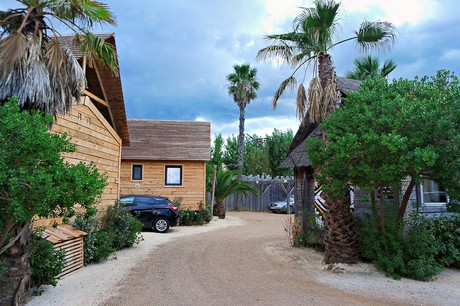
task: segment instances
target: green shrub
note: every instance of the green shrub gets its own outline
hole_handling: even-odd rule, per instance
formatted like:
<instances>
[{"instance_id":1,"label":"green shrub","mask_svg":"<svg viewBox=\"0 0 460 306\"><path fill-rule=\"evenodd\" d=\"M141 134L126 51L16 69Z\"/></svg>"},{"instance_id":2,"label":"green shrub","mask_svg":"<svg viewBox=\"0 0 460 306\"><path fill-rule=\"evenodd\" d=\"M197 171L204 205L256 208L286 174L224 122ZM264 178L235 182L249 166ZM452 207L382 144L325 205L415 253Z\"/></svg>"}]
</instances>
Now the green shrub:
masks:
<instances>
[{"instance_id":1,"label":"green shrub","mask_svg":"<svg viewBox=\"0 0 460 306\"><path fill-rule=\"evenodd\" d=\"M360 240L363 246L362 256L374 262L376 266L384 271L393 278L398 279L405 277L426 281L441 271L441 266L440 262L436 260L436 254L439 252L440 246L435 235L430 227L430 220L420 216L416 215L406 225L406 230L394 219L387 219L384 230L380 229L379 225L379 221L377 217L371 217L364 220L359 230Z\"/></svg>"},{"instance_id":2,"label":"green shrub","mask_svg":"<svg viewBox=\"0 0 460 306\"><path fill-rule=\"evenodd\" d=\"M212 215L211 206L208 202L205 208L202 202L200 202L198 210L191 210L187 208L185 209L180 208L180 225L188 226L193 225L202 225L206 223L209 223L212 219Z\"/></svg>"},{"instance_id":3,"label":"green shrub","mask_svg":"<svg viewBox=\"0 0 460 306\"><path fill-rule=\"evenodd\" d=\"M112 247L115 234L111 231L102 230L102 223L98 220L96 216L90 213L88 214L78 213L74 223L74 227L87 233L87 234L84 238L84 264L86 265L92 262L100 262L108 259L111 254L116 250L113 246Z\"/></svg>"},{"instance_id":4,"label":"green shrub","mask_svg":"<svg viewBox=\"0 0 460 306\"><path fill-rule=\"evenodd\" d=\"M435 218L430 219L430 228L433 232L439 244L439 249L435 255L437 260L445 267L453 267L460 268L460 214L456 214L449 216L446 215L441 217Z\"/></svg>"},{"instance_id":5,"label":"green shrub","mask_svg":"<svg viewBox=\"0 0 460 306\"><path fill-rule=\"evenodd\" d=\"M33 253L29 258L30 266L31 264L33 282L37 285L52 285L56 287L57 281L56 277L60 274L65 264L65 250L56 250L53 243L41 237L42 231L36 231L33 236L33 240L37 245Z\"/></svg>"},{"instance_id":6,"label":"green shrub","mask_svg":"<svg viewBox=\"0 0 460 306\"><path fill-rule=\"evenodd\" d=\"M446 207L448 212L459 213L460 213L460 204L456 202L451 202L446 205Z\"/></svg>"},{"instance_id":7,"label":"green shrub","mask_svg":"<svg viewBox=\"0 0 460 306\"><path fill-rule=\"evenodd\" d=\"M107 214L102 222L106 225L106 229L114 233L114 237L112 245L115 249L119 250L126 247L130 247L138 243L143 240L141 232L143 226L141 222L132 216L130 212L123 210L120 202L118 201L107 210Z\"/></svg>"}]
</instances>

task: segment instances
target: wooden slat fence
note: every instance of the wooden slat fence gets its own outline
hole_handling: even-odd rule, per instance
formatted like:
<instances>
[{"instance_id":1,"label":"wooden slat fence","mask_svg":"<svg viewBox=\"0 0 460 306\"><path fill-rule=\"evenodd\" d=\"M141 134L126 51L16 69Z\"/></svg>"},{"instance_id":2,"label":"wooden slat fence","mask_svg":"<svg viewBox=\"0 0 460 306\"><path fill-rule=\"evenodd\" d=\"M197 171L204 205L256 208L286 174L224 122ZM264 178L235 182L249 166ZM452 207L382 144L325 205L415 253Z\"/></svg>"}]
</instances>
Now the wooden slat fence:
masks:
<instances>
[{"instance_id":1,"label":"wooden slat fence","mask_svg":"<svg viewBox=\"0 0 460 306\"><path fill-rule=\"evenodd\" d=\"M293 191L294 181L294 177L279 177L273 178L267 175L261 176L238 176L238 179L251 182L259 192L258 196L251 194L246 198L240 194L232 195L225 200L225 206L228 211L243 211L264 212L269 211L269 204L274 201L282 200L286 199L286 194L285 189L288 193ZM208 192L207 197L208 201L211 201L211 196Z\"/></svg>"}]
</instances>

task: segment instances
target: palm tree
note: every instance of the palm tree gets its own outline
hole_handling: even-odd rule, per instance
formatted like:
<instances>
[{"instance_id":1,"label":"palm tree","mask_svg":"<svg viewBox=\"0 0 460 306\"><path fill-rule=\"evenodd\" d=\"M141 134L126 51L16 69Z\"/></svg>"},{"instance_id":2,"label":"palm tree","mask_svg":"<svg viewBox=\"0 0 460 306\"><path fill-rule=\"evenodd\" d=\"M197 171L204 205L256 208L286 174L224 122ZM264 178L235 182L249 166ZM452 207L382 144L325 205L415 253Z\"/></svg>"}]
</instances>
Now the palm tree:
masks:
<instances>
[{"instance_id":1,"label":"palm tree","mask_svg":"<svg viewBox=\"0 0 460 306\"><path fill-rule=\"evenodd\" d=\"M224 219L226 215L226 211L224 203L225 199L231 195L241 193L246 197L251 193L256 194L257 196L257 191L254 187L251 182L247 181L241 181L236 179L234 174L230 171L219 170L217 174L216 181L214 199L215 197L215 204L213 208L213 215L219 217L219 219Z\"/></svg>"},{"instance_id":2,"label":"palm tree","mask_svg":"<svg viewBox=\"0 0 460 306\"><path fill-rule=\"evenodd\" d=\"M95 25L115 25L115 20L111 13L106 5L96 1L80 0L62 0L58 1L44 0L18 0L24 7L0 12L0 50L0 102L4 102L9 97L18 96L21 109L39 109L52 115L69 113L74 96L79 102L82 88L86 87L86 82L84 72L68 47L59 45L59 34L54 26L61 24L65 26L75 34L75 42L81 46L81 50L91 64L95 59L100 63L108 65L116 75L118 71L115 49L111 45L95 35L90 34Z\"/></svg>"},{"instance_id":3,"label":"palm tree","mask_svg":"<svg viewBox=\"0 0 460 306\"><path fill-rule=\"evenodd\" d=\"M257 97L256 91L257 91L260 85L257 79L257 68L250 68L250 64L245 64L241 65L233 65L234 73L228 74L226 78L228 82L228 94L233 97L234 101L238 106L240 111L239 118L238 154L237 165L237 169L241 172L243 171L244 151L244 133L245 111L246 106L254 99Z\"/></svg>"},{"instance_id":4,"label":"palm tree","mask_svg":"<svg viewBox=\"0 0 460 306\"><path fill-rule=\"evenodd\" d=\"M0 12L0 103L5 102L9 97L16 96L19 100L18 104L23 109L38 109L53 115L69 113L74 96L78 103L82 90L86 85L84 71L68 47L61 46L58 39L59 35L54 26L61 23L74 33L76 42L88 61L108 65L114 73L118 73L116 52L112 46L90 32L96 24L115 24L114 18L106 5L93 0L17 0L23 7ZM28 258L35 249L31 241L31 228L28 222L17 223L13 218L8 224L8 228L17 228L8 232L17 233L15 237L8 237L9 243L1 245L1 264L7 263L14 275L6 288L2 288L2 304L18 305L30 286L31 274Z\"/></svg>"},{"instance_id":5,"label":"palm tree","mask_svg":"<svg viewBox=\"0 0 460 306\"><path fill-rule=\"evenodd\" d=\"M355 41L363 50L374 49L383 49L391 47L395 40L394 28L392 24L383 21L371 22L365 20L351 37L337 42L332 41L338 28L340 3L337 3L333 0L315 0L313 7L308 8L304 7L299 15L294 19L292 32L265 36L272 44L260 50L257 55L258 60L283 60L292 67L293 71L291 75L281 83L273 98L273 107L277 106L277 102L287 88L295 88L298 82L295 75L301 72L302 80L298 86L297 103L297 114L304 122L308 120L319 123L335 109L340 106L341 100L337 87L335 69L329 51L340 44L350 41ZM349 190L345 185L343 190L344 198L332 202L326 195L328 233L325 243L325 263L350 262L358 261L357 239L352 224L353 220L350 209ZM313 76L308 89L308 112L307 109L307 95L303 83L308 67L313 67ZM327 134L322 130L322 138L327 146Z\"/></svg>"},{"instance_id":6,"label":"palm tree","mask_svg":"<svg viewBox=\"0 0 460 306\"><path fill-rule=\"evenodd\" d=\"M386 78L397 66L393 60L386 60L382 67L380 64L379 59L369 55L365 57L360 59L355 59L354 62L355 68L351 71L347 72L345 76L348 78L358 80L364 80L369 77L376 77L378 76Z\"/></svg>"}]
</instances>

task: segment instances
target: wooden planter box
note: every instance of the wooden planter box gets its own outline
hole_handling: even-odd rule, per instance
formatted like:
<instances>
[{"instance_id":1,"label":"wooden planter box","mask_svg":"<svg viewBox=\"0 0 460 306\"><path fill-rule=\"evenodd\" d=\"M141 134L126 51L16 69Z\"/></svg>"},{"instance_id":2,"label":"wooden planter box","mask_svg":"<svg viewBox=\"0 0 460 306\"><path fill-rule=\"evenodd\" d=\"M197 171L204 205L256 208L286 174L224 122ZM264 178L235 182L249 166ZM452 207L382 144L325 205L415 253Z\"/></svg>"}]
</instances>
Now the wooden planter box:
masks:
<instances>
[{"instance_id":1,"label":"wooden planter box","mask_svg":"<svg viewBox=\"0 0 460 306\"><path fill-rule=\"evenodd\" d=\"M66 224L62 224L55 227L47 227L43 234L46 239L50 241L54 244L54 249L63 249L65 252L65 257L66 261L63 269L57 278L61 278L70 273L78 270L82 268L84 264L84 243L83 238L87 233L74 228L71 226Z\"/></svg>"}]
</instances>

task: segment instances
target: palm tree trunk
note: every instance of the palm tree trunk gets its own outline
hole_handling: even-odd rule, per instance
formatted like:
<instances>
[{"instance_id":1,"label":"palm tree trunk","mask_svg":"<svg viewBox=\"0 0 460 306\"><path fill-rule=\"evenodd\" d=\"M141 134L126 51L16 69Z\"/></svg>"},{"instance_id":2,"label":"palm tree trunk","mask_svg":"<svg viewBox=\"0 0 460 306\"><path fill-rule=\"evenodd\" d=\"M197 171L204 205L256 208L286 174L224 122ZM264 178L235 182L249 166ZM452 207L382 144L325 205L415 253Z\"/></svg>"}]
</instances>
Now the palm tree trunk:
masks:
<instances>
[{"instance_id":1,"label":"palm tree trunk","mask_svg":"<svg viewBox=\"0 0 460 306\"><path fill-rule=\"evenodd\" d=\"M339 263L353 263L358 261L359 255L357 235L354 229L353 215L350 206L350 192L348 191L343 199L334 201L326 200L326 207L328 210L327 219L328 231L326 236L324 262L326 264Z\"/></svg>"},{"instance_id":2,"label":"palm tree trunk","mask_svg":"<svg viewBox=\"0 0 460 306\"><path fill-rule=\"evenodd\" d=\"M31 268L29 262L29 258L32 253L33 248L30 241L31 231L29 224L25 223L17 226L12 232L13 236L22 233L20 238L8 249L8 251L0 255L0 263L5 266L7 270L4 274L0 274L0 305L18 305L22 303L26 294L29 289L31 281Z\"/></svg>"},{"instance_id":3,"label":"palm tree trunk","mask_svg":"<svg viewBox=\"0 0 460 306\"><path fill-rule=\"evenodd\" d=\"M217 199L213 209L213 215L218 217L220 219L225 219L226 215L226 212L225 205L224 201L218 200Z\"/></svg>"},{"instance_id":4,"label":"palm tree trunk","mask_svg":"<svg viewBox=\"0 0 460 306\"><path fill-rule=\"evenodd\" d=\"M335 201L330 200L326 193L325 195L326 205L328 211L327 218L328 231L325 242L325 254L324 261L326 264L335 263L348 263L357 262L359 257L357 236L354 228L353 215L351 211L351 202L349 189L344 189L344 197ZM340 94L337 89L335 71L330 54L319 53L318 58L318 67L319 75L324 94L322 98L323 112L325 117L329 117L334 110L339 107L341 103ZM327 147L327 135L325 131L321 129L323 145Z\"/></svg>"},{"instance_id":5,"label":"palm tree trunk","mask_svg":"<svg viewBox=\"0 0 460 306\"><path fill-rule=\"evenodd\" d=\"M238 147L238 152L237 167L241 175L243 173L244 153L244 134L245 114L245 107L243 103L239 103L240 114L239 117L239 126Z\"/></svg>"}]
</instances>

